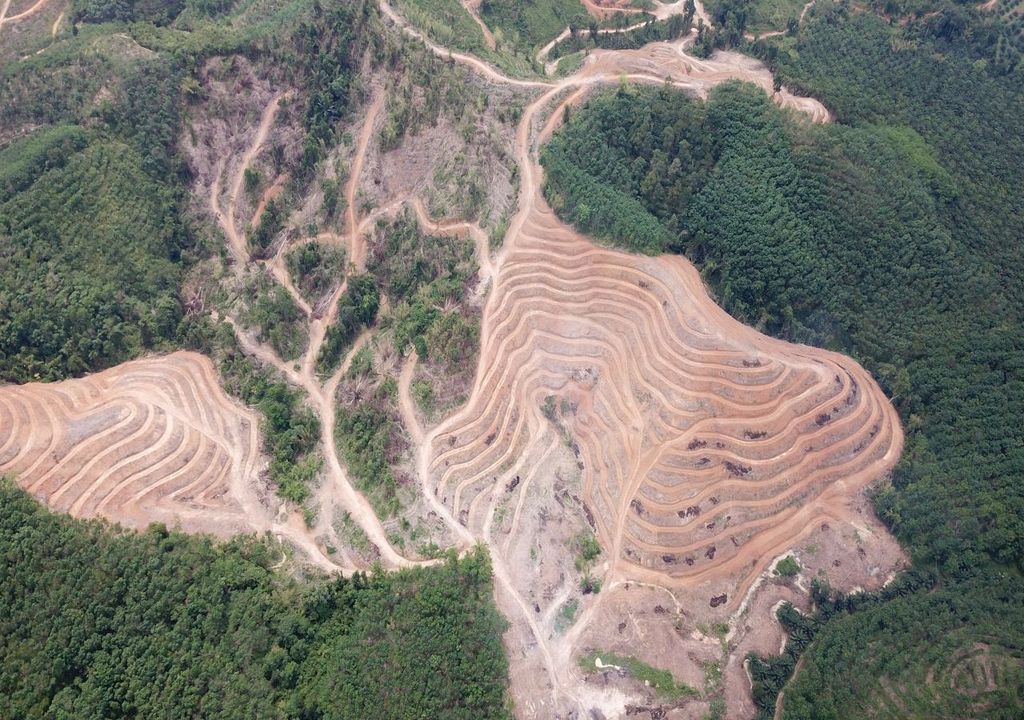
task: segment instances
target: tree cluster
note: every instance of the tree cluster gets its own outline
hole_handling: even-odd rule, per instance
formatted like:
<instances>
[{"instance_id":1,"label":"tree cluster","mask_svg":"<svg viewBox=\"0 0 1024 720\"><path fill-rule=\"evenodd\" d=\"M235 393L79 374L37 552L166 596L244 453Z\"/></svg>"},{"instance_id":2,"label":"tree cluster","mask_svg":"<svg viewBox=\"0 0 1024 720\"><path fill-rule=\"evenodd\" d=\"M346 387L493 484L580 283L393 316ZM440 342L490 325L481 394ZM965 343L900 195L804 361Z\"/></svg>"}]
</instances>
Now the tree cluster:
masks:
<instances>
[{"instance_id":1,"label":"tree cluster","mask_svg":"<svg viewBox=\"0 0 1024 720\"><path fill-rule=\"evenodd\" d=\"M481 548L428 569L298 582L272 571L281 550L270 540L243 536L228 543L172 532L154 524L146 533L121 533L106 525L50 514L7 480L0 479L0 708L2 718L129 718L134 717L310 720L451 718L458 719L508 718L504 695L507 667L500 638L505 624L492 605L489 558Z\"/></svg>"}]
</instances>

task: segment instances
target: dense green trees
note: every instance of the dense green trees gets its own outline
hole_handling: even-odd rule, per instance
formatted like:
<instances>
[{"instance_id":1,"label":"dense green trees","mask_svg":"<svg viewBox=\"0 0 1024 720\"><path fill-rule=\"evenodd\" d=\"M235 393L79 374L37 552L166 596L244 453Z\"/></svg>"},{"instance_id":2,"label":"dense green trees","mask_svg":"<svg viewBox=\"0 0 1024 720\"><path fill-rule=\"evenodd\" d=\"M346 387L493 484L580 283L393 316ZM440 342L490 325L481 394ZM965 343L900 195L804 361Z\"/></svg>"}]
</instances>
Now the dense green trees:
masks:
<instances>
[{"instance_id":1,"label":"dense green trees","mask_svg":"<svg viewBox=\"0 0 1024 720\"><path fill-rule=\"evenodd\" d=\"M429 569L297 583L271 571L280 551L271 541L241 537L225 544L172 532L156 525L143 534L122 534L100 524L50 514L6 480L0 479L0 717L12 719L158 717L337 719L506 718L504 686L507 669L500 640L504 622L491 605L490 567L482 549Z\"/></svg>"},{"instance_id":2,"label":"dense green trees","mask_svg":"<svg viewBox=\"0 0 1024 720\"><path fill-rule=\"evenodd\" d=\"M76 42L35 59L15 74L12 67L0 70L0 122L9 128L39 128L0 150L0 332L0 380L57 379L107 367L174 340L182 311L176 294L184 266L194 252L194 242L181 219L182 195L174 146L179 128L179 71L175 62L144 59L134 62L84 53ZM102 86L104 102L93 101Z\"/></svg>"},{"instance_id":3,"label":"dense green trees","mask_svg":"<svg viewBox=\"0 0 1024 720\"><path fill-rule=\"evenodd\" d=\"M119 363L175 337L181 311L177 297L181 255L190 244L178 221L176 199L170 191L145 173L142 158L134 148L121 142L93 140L88 147L63 159L65 150L87 141L82 130L60 129L38 139L44 143L58 132L62 138L34 160L17 145L3 152L22 156L6 170L12 186L25 188L0 205L0 371L0 379L23 382L34 379L52 380ZM42 172L29 184L30 169L41 170L51 163L56 166Z\"/></svg>"},{"instance_id":4,"label":"dense green trees","mask_svg":"<svg viewBox=\"0 0 1024 720\"><path fill-rule=\"evenodd\" d=\"M379 308L380 298L375 278L370 274L352 274L347 279L347 287L338 301L335 320L328 330L317 358L317 371L323 374L329 374L337 367L346 351L360 331L374 322Z\"/></svg>"},{"instance_id":5,"label":"dense green trees","mask_svg":"<svg viewBox=\"0 0 1024 720\"><path fill-rule=\"evenodd\" d=\"M754 699L762 719L774 718L776 697L785 685L783 717L818 720L858 717L1018 717L1024 686L1024 585L1018 577L1000 571L985 571L951 586L936 586L937 576L921 568L906 573L880 592L849 595L834 592L815 578L810 591L816 608L814 614L806 617L787 603L780 607L777 617L790 635L782 655L768 658L749 657ZM802 670L786 685L803 651Z\"/></svg>"}]
</instances>

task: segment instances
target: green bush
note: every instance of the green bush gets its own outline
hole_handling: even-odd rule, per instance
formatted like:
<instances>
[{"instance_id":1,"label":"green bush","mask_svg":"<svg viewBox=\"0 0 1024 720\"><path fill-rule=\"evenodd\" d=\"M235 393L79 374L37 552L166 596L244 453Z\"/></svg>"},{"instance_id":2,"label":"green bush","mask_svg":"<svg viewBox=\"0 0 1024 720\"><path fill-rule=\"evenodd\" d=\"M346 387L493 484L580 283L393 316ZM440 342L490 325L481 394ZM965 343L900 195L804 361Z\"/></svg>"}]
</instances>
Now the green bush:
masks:
<instances>
[{"instance_id":1,"label":"green bush","mask_svg":"<svg viewBox=\"0 0 1024 720\"><path fill-rule=\"evenodd\" d=\"M339 300L336 320L328 330L317 358L317 371L323 374L329 374L338 366L344 353L362 329L372 324L376 318L380 300L375 278L370 274L349 275L347 289Z\"/></svg>"},{"instance_id":2,"label":"green bush","mask_svg":"<svg viewBox=\"0 0 1024 720\"><path fill-rule=\"evenodd\" d=\"M794 577L800 573L801 567L798 561L792 555L788 555L777 563L775 567L775 574L787 578Z\"/></svg>"},{"instance_id":3,"label":"green bush","mask_svg":"<svg viewBox=\"0 0 1024 720\"><path fill-rule=\"evenodd\" d=\"M675 700L698 695L697 691L684 683L677 683L670 671L655 668L632 656L624 656L611 652L594 651L578 657L578 665L586 672L594 672L596 668L596 661L599 657L604 664L622 667L633 677L639 681L646 683L660 695L670 700Z\"/></svg>"}]
</instances>

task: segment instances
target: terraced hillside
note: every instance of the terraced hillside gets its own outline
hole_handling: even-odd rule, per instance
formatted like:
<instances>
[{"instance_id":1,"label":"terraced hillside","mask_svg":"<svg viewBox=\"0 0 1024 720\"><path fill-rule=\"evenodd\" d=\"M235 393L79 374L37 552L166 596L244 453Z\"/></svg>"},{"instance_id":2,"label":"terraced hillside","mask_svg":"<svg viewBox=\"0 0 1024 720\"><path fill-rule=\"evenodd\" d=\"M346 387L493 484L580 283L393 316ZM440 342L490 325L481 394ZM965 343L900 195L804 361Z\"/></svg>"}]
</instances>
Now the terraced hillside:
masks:
<instances>
[{"instance_id":1,"label":"terraced hillside","mask_svg":"<svg viewBox=\"0 0 1024 720\"><path fill-rule=\"evenodd\" d=\"M22 486L51 507L78 517L104 516L138 526L156 519L175 525L206 530L220 525L220 535L268 524L243 481L254 475L258 464L258 423L253 412L230 400L220 386L210 360L194 353L177 353L166 357L136 361L75 381L0 387L0 472L13 472Z\"/></svg>"},{"instance_id":2,"label":"terraced hillside","mask_svg":"<svg viewBox=\"0 0 1024 720\"><path fill-rule=\"evenodd\" d=\"M554 86L530 105L520 126L520 166L525 168L520 207L496 264L496 281L485 310L478 377L467 406L426 435L430 459L420 462L428 489L466 534L491 546L503 605L513 621L513 687L549 686L554 707L600 708L607 713L623 712L628 696L590 687L571 661L587 650L615 645L698 685L702 663L717 663L700 633L679 638L680 626L729 620L737 648L764 642L774 632L756 620L770 616L769 595L750 595L773 561L812 536L862 531L873 561L852 564L846 581L881 586L900 554L875 521L863 515L862 489L889 471L901 455L902 434L896 412L868 373L847 357L771 339L731 319L708 295L695 268L682 257L641 257L599 247L558 220L541 195L542 174L534 152L565 115L565 108L582 101L593 85L609 78L676 84L700 96L722 80L738 77L766 86L770 78L757 64L727 53L710 62L695 60L679 45L662 44L631 52L597 53L577 76ZM745 714L741 651L732 651L724 679L736 713ZM597 565L585 571L570 551L585 534L593 533L601 550ZM775 99L823 122L830 117L819 104L779 92ZM850 546L841 540L830 560L832 570L849 561ZM545 717L533 691L527 717ZM663 592L677 611L664 608ZM585 597L595 584L602 592Z\"/></svg>"},{"instance_id":3,"label":"terraced hillside","mask_svg":"<svg viewBox=\"0 0 1024 720\"><path fill-rule=\"evenodd\" d=\"M228 397L220 385L211 360L199 354L180 352L166 356L133 361L85 378L55 383L0 387L0 473L11 473L21 486L55 510L86 518L101 516L130 527L143 528L152 522L221 536L269 530L303 548L313 562L327 563L315 546L304 537L299 518L275 517L271 508L277 505L269 488L257 483L264 461L259 451L259 422L255 413Z\"/></svg>"},{"instance_id":4,"label":"terraced hillside","mask_svg":"<svg viewBox=\"0 0 1024 720\"><path fill-rule=\"evenodd\" d=\"M680 587L713 579L713 588L727 593L733 609L762 566L822 521L843 519L843 499L879 477L898 459L901 437L895 412L864 370L844 357L773 341L731 320L709 299L694 268L682 260L638 258L598 248L560 223L537 197L504 261L489 312L483 352L487 360L468 407L444 425L434 440L432 468L440 495L462 522L478 532L485 525L494 484L507 485L558 439L557 424L576 457L582 480L582 508L604 548L609 548L613 574ZM515 486L513 499L530 494L529 481Z\"/></svg>"}]
</instances>

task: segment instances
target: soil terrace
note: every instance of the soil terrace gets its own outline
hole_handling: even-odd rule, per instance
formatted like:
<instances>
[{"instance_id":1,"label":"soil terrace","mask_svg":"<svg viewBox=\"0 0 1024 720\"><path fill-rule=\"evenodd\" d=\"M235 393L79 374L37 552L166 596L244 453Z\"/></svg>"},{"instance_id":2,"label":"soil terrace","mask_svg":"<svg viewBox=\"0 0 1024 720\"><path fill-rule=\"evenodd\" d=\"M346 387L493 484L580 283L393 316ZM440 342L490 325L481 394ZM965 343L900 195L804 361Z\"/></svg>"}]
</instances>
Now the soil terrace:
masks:
<instances>
[{"instance_id":1,"label":"soil terrace","mask_svg":"<svg viewBox=\"0 0 1024 720\"><path fill-rule=\"evenodd\" d=\"M328 564L295 530L295 522L283 516L273 517L267 505L271 490L253 483L261 465L257 415L224 394L210 359L194 353L180 352L163 357L133 361L88 377L56 383L0 387L0 473L13 473L20 485L54 509L79 517L104 517L136 529L158 521L190 531L229 536L236 533L270 530L299 544L317 563Z\"/></svg>"}]
</instances>

